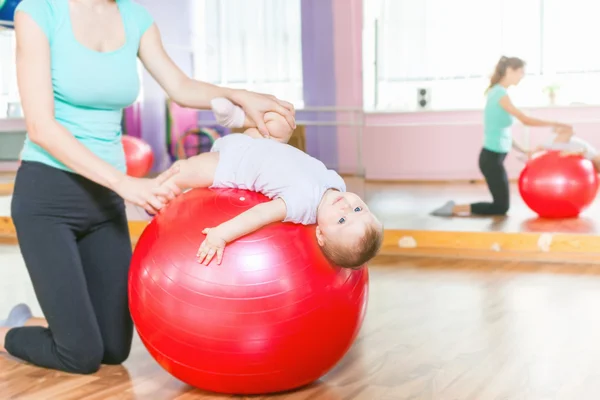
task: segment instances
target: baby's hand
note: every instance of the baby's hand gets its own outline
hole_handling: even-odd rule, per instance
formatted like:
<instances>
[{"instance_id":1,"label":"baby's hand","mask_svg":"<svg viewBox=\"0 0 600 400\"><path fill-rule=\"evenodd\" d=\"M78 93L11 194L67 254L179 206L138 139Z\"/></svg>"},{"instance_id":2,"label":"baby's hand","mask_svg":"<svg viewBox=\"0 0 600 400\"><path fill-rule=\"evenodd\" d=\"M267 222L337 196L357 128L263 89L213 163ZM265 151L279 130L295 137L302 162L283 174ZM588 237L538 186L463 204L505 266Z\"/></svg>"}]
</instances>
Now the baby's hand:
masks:
<instances>
[{"instance_id":1,"label":"baby's hand","mask_svg":"<svg viewBox=\"0 0 600 400\"><path fill-rule=\"evenodd\" d=\"M198 262L207 266L216 254L217 258L217 264L220 264L222 260L224 249L226 245L226 241L221 237L217 226L217 228L206 228L201 232L206 235L205 239L202 243L197 253Z\"/></svg>"}]
</instances>

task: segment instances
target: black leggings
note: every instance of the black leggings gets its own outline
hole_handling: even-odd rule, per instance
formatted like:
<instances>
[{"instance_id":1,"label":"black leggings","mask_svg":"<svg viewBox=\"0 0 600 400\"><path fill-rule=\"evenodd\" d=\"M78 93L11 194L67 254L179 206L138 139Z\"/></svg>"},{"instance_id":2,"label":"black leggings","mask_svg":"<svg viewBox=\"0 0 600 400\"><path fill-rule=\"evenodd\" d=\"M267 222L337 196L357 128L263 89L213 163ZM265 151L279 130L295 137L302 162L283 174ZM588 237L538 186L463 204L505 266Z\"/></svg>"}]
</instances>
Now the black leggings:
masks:
<instances>
[{"instance_id":1,"label":"black leggings","mask_svg":"<svg viewBox=\"0 0 600 400\"><path fill-rule=\"evenodd\" d=\"M131 347L133 328L128 308L127 281L132 250L123 200L113 192L80 176L38 163L24 161L17 174L11 208L20 248L38 300L49 325L49 329L38 327L15 328L8 332L5 347L10 354L35 365L73 373L92 373L98 370L101 364L120 364L128 357Z\"/></svg>"},{"instance_id":2,"label":"black leggings","mask_svg":"<svg viewBox=\"0 0 600 400\"><path fill-rule=\"evenodd\" d=\"M481 171L485 178L487 184L492 196L492 202L481 202L471 204L471 214L476 215L505 215L509 208L510 195L509 190L509 183L504 163L507 153L498 153L482 148L479 159L479 166Z\"/></svg>"}]
</instances>

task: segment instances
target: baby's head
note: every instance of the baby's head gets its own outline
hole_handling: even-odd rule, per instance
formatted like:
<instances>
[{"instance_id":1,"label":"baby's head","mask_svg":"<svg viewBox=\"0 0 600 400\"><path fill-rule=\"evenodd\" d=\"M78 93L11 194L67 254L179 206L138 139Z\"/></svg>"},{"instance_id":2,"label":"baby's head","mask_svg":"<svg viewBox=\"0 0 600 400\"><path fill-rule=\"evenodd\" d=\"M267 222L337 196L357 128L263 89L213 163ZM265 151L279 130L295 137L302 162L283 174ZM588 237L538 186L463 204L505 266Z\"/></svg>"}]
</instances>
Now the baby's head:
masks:
<instances>
[{"instance_id":1,"label":"baby's head","mask_svg":"<svg viewBox=\"0 0 600 400\"><path fill-rule=\"evenodd\" d=\"M372 214L367 206L358 195L348 192L340 192L333 190L329 190L324 195L317 212L317 222L318 226L316 232L318 242L324 254L333 264L346 268L358 268L374 257L381 246L383 237L383 227L380 221Z\"/></svg>"}]
</instances>

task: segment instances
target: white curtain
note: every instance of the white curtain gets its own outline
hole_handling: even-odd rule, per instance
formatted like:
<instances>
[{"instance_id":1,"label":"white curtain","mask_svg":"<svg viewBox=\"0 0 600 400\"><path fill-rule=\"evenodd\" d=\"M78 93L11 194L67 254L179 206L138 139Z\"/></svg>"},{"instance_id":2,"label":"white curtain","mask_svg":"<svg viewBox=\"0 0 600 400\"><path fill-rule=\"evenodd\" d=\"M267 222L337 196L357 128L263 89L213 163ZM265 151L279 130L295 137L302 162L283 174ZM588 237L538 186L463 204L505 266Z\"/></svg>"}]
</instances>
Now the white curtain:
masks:
<instances>
[{"instance_id":1,"label":"white curtain","mask_svg":"<svg viewBox=\"0 0 600 400\"><path fill-rule=\"evenodd\" d=\"M297 104L302 103L302 65L300 0L195 0L194 25L194 53L195 75L199 79L217 84L244 88L269 93L293 101Z\"/></svg>"},{"instance_id":2,"label":"white curtain","mask_svg":"<svg viewBox=\"0 0 600 400\"><path fill-rule=\"evenodd\" d=\"M413 80L454 78L480 76L488 73L491 65L503 54L525 57L533 69L539 68L540 40L539 1L526 0L381 0L364 3L368 8L379 2L379 50L378 55L379 75L382 80Z\"/></svg>"},{"instance_id":3,"label":"white curtain","mask_svg":"<svg viewBox=\"0 0 600 400\"><path fill-rule=\"evenodd\" d=\"M596 1L586 0L543 0L544 6L543 12L544 30L543 52L544 72L549 73L586 72L600 72L600 52L594 44L600 36L600 3Z\"/></svg>"}]
</instances>

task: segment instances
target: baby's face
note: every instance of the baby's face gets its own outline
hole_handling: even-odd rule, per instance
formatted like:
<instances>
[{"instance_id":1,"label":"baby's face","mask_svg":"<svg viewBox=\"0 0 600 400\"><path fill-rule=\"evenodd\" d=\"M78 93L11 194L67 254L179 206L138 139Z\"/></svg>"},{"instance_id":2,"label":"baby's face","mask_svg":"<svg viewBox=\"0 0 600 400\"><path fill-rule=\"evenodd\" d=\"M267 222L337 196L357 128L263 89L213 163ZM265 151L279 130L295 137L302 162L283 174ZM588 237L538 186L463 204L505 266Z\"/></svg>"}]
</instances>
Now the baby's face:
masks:
<instances>
[{"instance_id":1,"label":"baby's face","mask_svg":"<svg viewBox=\"0 0 600 400\"><path fill-rule=\"evenodd\" d=\"M322 246L326 238L329 240L344 241L344 244L351 246L359 239L363 237L367 228L375 224L380 226L380 223L359 196L353 193L329 190L324 196L318 210L317 217L317 239Z\"/></svg>"}]
</instances>

